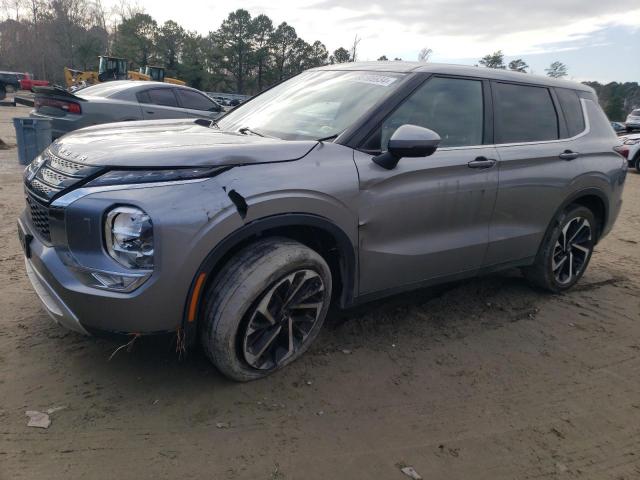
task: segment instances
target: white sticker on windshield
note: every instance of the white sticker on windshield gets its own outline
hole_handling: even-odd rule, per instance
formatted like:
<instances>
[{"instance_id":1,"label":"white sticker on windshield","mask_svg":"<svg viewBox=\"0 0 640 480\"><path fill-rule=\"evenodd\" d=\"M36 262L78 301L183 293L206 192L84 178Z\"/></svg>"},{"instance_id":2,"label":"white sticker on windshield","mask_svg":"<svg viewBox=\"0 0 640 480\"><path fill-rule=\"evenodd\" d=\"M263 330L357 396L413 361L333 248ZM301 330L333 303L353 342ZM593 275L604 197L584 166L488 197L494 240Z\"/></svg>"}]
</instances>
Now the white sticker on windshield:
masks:
<instances>
[{"instance_id":1,"label":"white sticker on windshield","mask_svg":"<svg viewBox=\"0 0 640 480\"><path fill-rule=\"evenodd\" d=\"M387 87L396 81L398 77L387 76L383 75L367 74L354 74L349 80L357 82L378 85Z\"/></svg>"}]
</instances>

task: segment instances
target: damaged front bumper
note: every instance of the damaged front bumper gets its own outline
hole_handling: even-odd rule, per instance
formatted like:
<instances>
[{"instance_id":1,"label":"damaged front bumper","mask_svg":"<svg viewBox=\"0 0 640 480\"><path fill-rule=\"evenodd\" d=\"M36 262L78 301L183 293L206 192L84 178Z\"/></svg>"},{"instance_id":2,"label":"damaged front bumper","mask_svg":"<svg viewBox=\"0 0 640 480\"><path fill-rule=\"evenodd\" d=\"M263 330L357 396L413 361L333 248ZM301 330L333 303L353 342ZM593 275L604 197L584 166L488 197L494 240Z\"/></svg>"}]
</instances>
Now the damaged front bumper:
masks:
<instances>
[{"instance_id":1,"label":"damaged front bumper","mask_svg":"<svg viewBox=\"0 0 640 480\"><path fill-rule=\"evenodd\" d=\"M29 259L25 257L25 268L29 279L34 289L45 309L52 319L58 324L66 328L88 336L89 334L81 324L76 316L58 295L55 291L33 267Z\"/></svg>"},{"instance_id":2,"label":"damaged front bumper","mask_svg":"<svg viewBox=\"0 0 640 480\"><path fill-rule=\"evenodd\" d=\"M18 221L22 239L29 238L25 250L25 263L27 274L38 296L49 314L57 323L80 333L119 333L152 334L177 331L182 325L188 292L196 271L208 253L224 236L242 223L235 206L214 178L200 181L129 187L94 189L78 189L53 201L47 208L49 235L42 235L43 212L39 212L35 222L29 206ZM117 205L137 206L149 214L153 220L156 260L153 272L133 291L115 291L87 284L86 271L123 271L107 253L104 244L104 214ZM220 230L210 228L219 223L225 224Z\"/></svg>"}]
</instances>

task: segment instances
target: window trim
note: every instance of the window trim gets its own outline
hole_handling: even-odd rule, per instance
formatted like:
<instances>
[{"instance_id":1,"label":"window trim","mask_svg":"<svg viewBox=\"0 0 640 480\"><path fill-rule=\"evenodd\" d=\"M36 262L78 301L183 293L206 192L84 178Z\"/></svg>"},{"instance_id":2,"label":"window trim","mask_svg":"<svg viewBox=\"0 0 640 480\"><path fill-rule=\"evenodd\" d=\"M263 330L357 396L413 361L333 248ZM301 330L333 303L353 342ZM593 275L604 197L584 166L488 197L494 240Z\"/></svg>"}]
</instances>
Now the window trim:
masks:
<instances>
[{"instance_id":1,"label":"window trim","mask_svg":"<svg viewBox=\"0 0 640 480\"><path fill-rule=\"evenodd\" d=\"M358 146L351 147L366 154L373 155L380 154L382 150L365 149L364 147L371 137L379 130L386 119L395 112L416 92L434 78L456 79L463 80L479 81L481 85L481 91L483 106L483 121L482 144L458 146L439 147L437 151L443 151L457 149L472 149L483 148L491 144L494 140L493 109L493 101L490 86L490 82L487 78L463 75L455 75L434 73L425 75L424 79L391 106L387 106L382 117L378 119L380 112L376 112L376 122L372 128L370 127L366 135L360 135ZM363 127L367 126L370 122L366 122Z\"/></svg>"}]
</instances>

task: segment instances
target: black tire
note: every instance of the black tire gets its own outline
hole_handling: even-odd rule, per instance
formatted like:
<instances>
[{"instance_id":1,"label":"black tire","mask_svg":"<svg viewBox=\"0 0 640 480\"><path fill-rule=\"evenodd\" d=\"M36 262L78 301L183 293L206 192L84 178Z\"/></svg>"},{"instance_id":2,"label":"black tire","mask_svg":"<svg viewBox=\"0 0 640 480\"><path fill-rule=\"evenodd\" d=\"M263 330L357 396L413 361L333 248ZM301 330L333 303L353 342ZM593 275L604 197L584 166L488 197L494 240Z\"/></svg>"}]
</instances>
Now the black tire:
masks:
<instances>
[{"instance_id":1,"label":"black tire","mask_svg":"<svg viewBox=\"0 0 640 480\"><path fill-rule=\"evenodd\" d=\"M640 151L635 155L633 164L637 172L640 173Z\"/></svg>"},{"instance_id":2,"label":"black tire","mask_svg":"<svg viewBox=\"0 0 640 480\"><path fill-rule=\"evenodd\" d=\"M284 238L269 238L250 245L236 254L224 267L207 291L200 333L200 338L206 354L219 371L229 378L238 381L248 381L262 378L287 365L302 355L317 336L325 318L330 303L332 284L331 271L325 260L315 251L297 242ZM255 352L267 343L268 348L260 353ZM304 297L317 288L318 292L311 296ZM299 301L294 306L296 294Z\"/></svg>"},{"instance_id":3,"label":"black tire","mask_svg":"<svg viewBox=\"0 0 640 480\"><path fill-rule=\"evenodd\" d=\"M568 290L579 281L588 266L598 234L597 222L592 211L582 205L570 205L567 209L559 214L547 231L533 265L522 269L526 278L532 285L554 293L558 293ZM571 240L573 233L571 229L580 227L580 218L588 223L589 233L588 237L585 236L584 225L580 231L578 240ZM574 266L570 270L570 265Z\"/></svg>"},{"instance_id":4,"label":"black tire","mask_svg":"<svg viewBox=\"0 0 640 480\"><path fill-rule=\"evenodd\" d=\"M0 83L0 100L4 100L6 97L6 88L4 83Z\"/></svg>"}]
</instances>

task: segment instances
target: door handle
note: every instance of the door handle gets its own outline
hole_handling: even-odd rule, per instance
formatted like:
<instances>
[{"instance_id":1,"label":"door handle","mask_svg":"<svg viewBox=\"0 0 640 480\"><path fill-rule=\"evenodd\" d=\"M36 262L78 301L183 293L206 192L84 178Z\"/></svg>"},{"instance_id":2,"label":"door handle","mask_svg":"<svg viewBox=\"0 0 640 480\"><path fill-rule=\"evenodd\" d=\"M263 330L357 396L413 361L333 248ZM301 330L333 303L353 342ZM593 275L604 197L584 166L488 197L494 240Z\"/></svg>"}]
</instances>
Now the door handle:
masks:
<instances>
[{"instance_id":1,"label":"door handle","mask_svg":"<svg viewBox=\"0 0 640 480\"><path fill-rule=\"evenodd\" d=\"M496 159L489 159L483 156L480 156L475 159L467 164L469 168L485 169L493 167L496 163Z\"/></svg>"},{"instance_id":2,"label":"door handle","mask_svg":"<svg viewBox=\"0 0 640 480\"><path fill-rule=\"evenodd\" d=\"M153 111L146 111L147 114L155 114L155 112Z\"/></svg>"},{"instance_id":3,"label":"door handle","mask_svg":"<svg viewBox=\"0 0 640 480\"><path fill-rule=\"evenodd\" d=\"M580 154L578 152L574 152L570 150L565 150L565 151L559 154L559 158L563 160L569 161L578 158Z\"/></svg>"}]
</instances>

